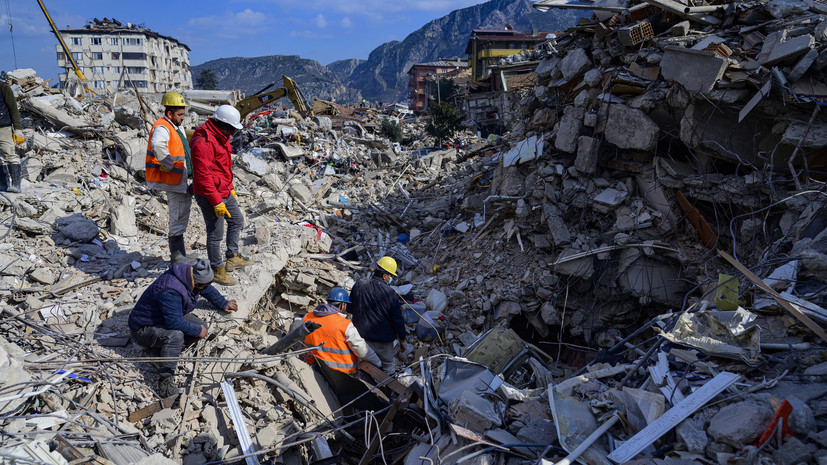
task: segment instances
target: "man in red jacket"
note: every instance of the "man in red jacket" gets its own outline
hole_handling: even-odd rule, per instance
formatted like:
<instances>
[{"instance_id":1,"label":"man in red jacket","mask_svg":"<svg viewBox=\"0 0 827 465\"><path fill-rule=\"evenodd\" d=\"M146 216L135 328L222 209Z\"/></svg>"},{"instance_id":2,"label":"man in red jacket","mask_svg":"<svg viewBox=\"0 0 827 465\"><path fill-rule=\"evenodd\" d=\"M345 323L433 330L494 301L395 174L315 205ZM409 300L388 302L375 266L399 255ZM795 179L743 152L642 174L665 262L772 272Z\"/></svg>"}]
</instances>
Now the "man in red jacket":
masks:
<instances>
[{"instance_id":1,"label":"man in red jacket","mask_svg":"<svg viewBox=\"0 0 827 465\"><path fill-rule=\"evenodd\" d=\"M238 247L240 232L243 225L243 215L238 205L233 180L230 139L234 132L242 128L239 111L230 105L220 105L212 117L196 129L190 142L193 170L193 191L195 199L201 210L206 224L208 257L214 272L214 282L228 286L239 284L228 272L254 263L240 256ZM228 224L226 235L227 248L226 255L226 264L221 253L221 242L224 235L224 216Z\"/></svg>"}]
</instances>

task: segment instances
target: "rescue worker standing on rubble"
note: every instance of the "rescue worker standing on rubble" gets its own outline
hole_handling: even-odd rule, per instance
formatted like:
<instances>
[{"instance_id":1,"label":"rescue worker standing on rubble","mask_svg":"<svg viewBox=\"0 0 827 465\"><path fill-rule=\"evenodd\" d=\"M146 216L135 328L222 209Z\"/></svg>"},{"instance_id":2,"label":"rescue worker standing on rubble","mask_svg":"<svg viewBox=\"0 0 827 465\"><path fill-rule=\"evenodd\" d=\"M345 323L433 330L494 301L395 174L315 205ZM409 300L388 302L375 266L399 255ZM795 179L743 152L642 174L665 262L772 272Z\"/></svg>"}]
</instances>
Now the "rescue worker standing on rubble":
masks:
<instances>
[{"instance_id":1,"label":"rescue worker standing on rubble","mask_svg":"<svg viewBox=\"0 0 827 465\"><path fill-rule=\"evenodd\" d=\"M189 191L189 181L192 177L193 171L189 145L185 133L181 126L186 114L184 97L179 92L167 92L162 96L161 104L165 107L164 116L157 120L150 131L149 140L146 157L146 179L149 188L166 192L169 211L168 236L171 264L180 262L194 264L196 260L186 257L184 235L188 225L191 210L192 196Z\"/></svg>"},{"instance_id":2,"label":"rescue worker standing on rubble","mask_svg":"<svg viewBox=\"0 0 827 465\"><path fill-rule=\"evenodd\" d=\"M228 300L210 285L213 280L214 274L207 260L200 260L194 266L184 263L175 263L145 290L129 315L128 322L132 337L138 344L148 348L160 348L160 357L166 359L157 364L159 377L158 386L158 394L163 398L178 394L178 386L173 377L183 346L207 336L207 324L192 313L196 305L197 297L202 296L218 308L228 312L235 312L238 308L236 300Z\"/></svg>"},{"instance_id":3,"label":"rescue worker standing on rubble","mask_svg":"<svg viewBox=\"0 0 827 465\"><path fill-rule=\"evenodd\" d=\"M404 341L406 334L405 326L397 293L389 285L396 275L397 263L393 258L385 256L378 260L376 269L372 277L358 281L352 288L350 296L351 302L347 305L348 312L353 315L353 324L381 360L383 371L392 375L396 370L394 357L396 350L393 343L398 337L400 350L405 351Z\"/></svg>"},{"instance_id":4,"label":"rescue worker standing on rubble","mask_svg":"<svg viewBox=\"0 0 827 465\"><path fill-rule=\"evenodd\" d=\"M242 128L239 110L229 105L221 105L216 110L213 116L195 130L190 145L193 156L193 192L204 217L207 233L207 250L210 263L215 273L215 282L227 286L238 284L238 280L227 273L254 263L239 256L239 238L244 219L238 204L233 180L230 139L233 133ZM227 248L226 253L226 264L221 252L221 243L224 235L225 219L228 224L226 235Z\"/></svg>"},{"instance_id":5,"label":"rescue worker standing on rubble","mask_svg":"<svg viewBox=\"0 0 827 465\"><path fill-rule=\"evenodd\" d=\"M318 324L322 327L307 335L304 340L305 344L315 346L323 345L311 352L314 357L331 368L348 374L356 372L359 360L364 360L381 368L382 363L376 353L366 342L352 323L343 315L350 300L347 291L338 287L331 290L328 296L327 303L318 306L304 317L304 321L310 321ZM305 360L312 364L313 358L309 357Z\"/></svg>"},{"instance_id":6,"label":"rescue worker standing on rubble","mask_svg":"<svg viewBox=\"0 0 827 465\"><path fill-rule=\"evenodd\" d=\"M26 142L23 134L19 112L15 96L10 86L5 82L0 82L0 92L2 96L2 104L0 104L0 191L17 193L21 192L21 170L20 159L16 152L15 146Z\"/></svg>"}]
</instances>

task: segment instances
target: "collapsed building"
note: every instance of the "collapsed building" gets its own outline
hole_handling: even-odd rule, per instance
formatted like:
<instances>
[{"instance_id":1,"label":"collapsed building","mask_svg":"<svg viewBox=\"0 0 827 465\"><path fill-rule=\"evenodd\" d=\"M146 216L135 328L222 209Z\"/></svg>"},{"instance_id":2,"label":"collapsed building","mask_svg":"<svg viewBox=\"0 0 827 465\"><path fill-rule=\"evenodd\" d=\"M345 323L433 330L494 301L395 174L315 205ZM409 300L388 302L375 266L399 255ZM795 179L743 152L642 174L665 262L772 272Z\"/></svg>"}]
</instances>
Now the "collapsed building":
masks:
<instances>
[{"instance_id":1,"label":"collapsed building","mask_svg":"<svg viewBox=\"0 0 827 465\"><path fill-rule=\"evenodd\" d=\"M240 202L248 216L242 235L243 250L258 262L239 274L240 286L222 289L241 309L231 316L205 307L195 311L210 323L210 337L185 352L178 369L185 388L180 398L159 400L153 391L153 355L130 341L125 318L144 288L167 267L165 201L143 187L142 174L146 132L157 99L135 93L79 101L67 95L21 95L26 137L24 193L2 197L7 227L0 250L2 366L8 374L0 387L0 460L13 462L234 463L488 463L823 463L827 458L825 255L821 96L823 32L818 3L788 1L700 7L656 0L629 7L608 6L560 36L536 68L536 85L522 90L513 111L523 114L506 136L414 157L376 134L381 116L371 110L305 118L291 111L263 112L250 119L238 140L235 172ZM384 254L397 259L410 345L398 356L406 367L392 378L362 363L361 379L336 377L299 360L307 349L292 343L290 326L336 286L350 288ZM185 238L196 254L204 255L205 226L194 218ZM401 123L406 137L429 146L422 120Z\"/></svg>"}]
</instances>

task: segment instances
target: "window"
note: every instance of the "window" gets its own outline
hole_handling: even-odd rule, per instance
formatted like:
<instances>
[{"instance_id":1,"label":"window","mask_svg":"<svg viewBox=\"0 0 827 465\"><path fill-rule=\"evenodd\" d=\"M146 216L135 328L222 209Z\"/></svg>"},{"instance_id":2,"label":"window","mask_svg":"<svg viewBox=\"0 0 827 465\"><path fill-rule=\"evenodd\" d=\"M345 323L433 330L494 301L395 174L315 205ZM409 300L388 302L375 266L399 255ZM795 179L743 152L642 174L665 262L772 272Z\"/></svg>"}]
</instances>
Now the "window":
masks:
<instances>
[{"instance_id":1,"label":"window","mask_svg":"<svg viewBox=\"0 0 827 465\"><path fill-rule=\"evenodd\" d=\"M72 52L72 57L76 63L81 63L83 55L82 52Z\"/></svg>"},{"instance_id":2,"label":"window","mask_svg":"<svg viewBox=\"0 0 827 465\"><path fill-rule=\"evenodd\" d=\"M57 52L57 60L65 60L65 56L64 52Z\"/></svg>"},{"instance_id":3,"label":"window","mask_svg":"<svg viewBox=\"0 0 827 465\"><path fill-rule=\"evenodd\" d=\"M145 81L133 81L136 87L141 88L146 88L147 86L147 82Z\"/></svg>"},{"instance_id":4,"label":"window","mask_svg":"<svg viewBox=\"0 0 827 465\"><path fill-rule=\"evenodd\" d=\"M122 41L123 45L139 45L137 46L143 45L143 39L141 38L123 38Z\"/></svg>"},{"instance_id":5,"label":"window","mask_svg":"<svg viewBox=\"0 0 827 465\"><path fill-rule=\"evenodd\" d=\"M102 66L96 66L93 68L93 72L97 74L103 74L104 72L104 67Z\"/></svg>"},{"instance_id":6,"label":"window","mask_svg":"<svg viewBox=\"0 0 827 465\"><path fill-rule=\"evenodd\" d=\"M91 38L90 39L90 44L93 45L102 45L102 39L99 37L93 37Z\"/></svg>"},{"instance_id":7,"label":"window","mask_svg":"<svg viewBox=\"0 0 827 465\"><path fill-rule=\"evenodd\" d=\"M70 39L72 45L82 45L82 38L80 37L73 37Z\"/></svg>"},{"instance_id":8,"label":"window","mask_svg":"<svg viewBox=\"0 0 827 465\"><path fill-rule=\"evenodd\" d=\"M145 53L134 53L124 52L123 55L123 59L126 60L143 60L147 57Z\"/></svg>"},{"instance_id":9,"label":"window","mask_svg":"<svg viewBox=\"0 0 827 465\"><path fill-rule=\"evenodd\" d=\"M145 72L145 68L141 67L125 67L126 73L129 74L144 74Z\"/></svg>"},{"instance_id":10,"label":"window","mask_svg":"<svg viewBox=\"0 0 827 465\"><path fill-rule=\"evenodd\" d=\"M103 58L103 53L101 52L91 52L92 59L95 60L102 60Z\"/></svg>"},{"instance_id":11,"label":"window","mask_svg":"<svg viewBox=\"0 0 827 465\"><path fill-rule=\"evenodd\" d=\"M113 52L112 55L112 59L114 60L118 60L120 57L120 53L118 52Z\"/></svg>"},{"instance_id":12,"label":"window","mask_svg":"<svg viewBox=\"0 0 827 465\"><path fill-rule=\"evenodd\" d=\"M112 69L113 73L118 74L120 74L121 70L120 66L113 66Z\"/></svg>"},{"instance_id":13,"label":"window","mask_svg":"<svg viewBox=\"0 0 827 465\"><path fill-rule=\"evenodd\" d=\"M119 38L115 37L109 39L110 43L110 45L115 45L115 46L119 45Z\"/></svg>"},{"instance_id":14,"label":"window","mask_svg":"<svg viewBox=\"0 0 827 465\"><path fill-rule=\"evenodd\" d=\"M93 87L99 89L103 89L105 86L105 84L103 80L97 80L93 81Z\"/></svg>"}]
</instances>

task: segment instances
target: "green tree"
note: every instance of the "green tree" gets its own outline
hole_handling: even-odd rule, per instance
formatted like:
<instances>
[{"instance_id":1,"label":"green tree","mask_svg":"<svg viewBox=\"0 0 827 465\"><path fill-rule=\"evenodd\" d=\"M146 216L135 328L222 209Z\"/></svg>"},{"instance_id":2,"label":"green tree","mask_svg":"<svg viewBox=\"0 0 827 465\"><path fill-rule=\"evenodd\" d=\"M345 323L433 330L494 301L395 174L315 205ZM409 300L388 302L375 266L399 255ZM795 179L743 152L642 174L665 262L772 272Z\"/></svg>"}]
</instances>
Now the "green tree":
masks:
<instances>
[{"instance_id":1,"label":"green tree","mask_svg":"<svg viewBox=\"0 0 827 465\"><path fill-rule=\"evenodd\" d=\"M439 78L436 82L436 84L433 88L430 98L438 102L450 100L454 98L459 86L455 82L454 80L446 78Z\"/></svg>"},{"instance_id":2,"label":"green tree","mask_svg":"<svg viewBox=\"0 0 827 465\"><path fill-rule=\"evenodd\" d=\"M380 134L386 137L392 142L402 142L402 131L398 123L390 118L387 118L382 121L380 129Z\"/></svg>"},{"instance_id":3,"label":"green tree","mask_svg":"<svg viewBox=\"0 0 827 465\"><path fill-rule=\"evenodd\" d=\"M202 69L196 79L195 85L199 88L205 90L214 90L217 88L218 84L217 78L212 70L204 68L206 69Z\"/></svg>"},{"instance_id":4,"label":"green tree","mask_svg":"<svg viewBox=\"0 0 827 465\"><path fill-rule=\"evenodd\" d=\"M447 141L453 137L456 132L462 129L462 122L465 115L450 102L443 100L440 104L432 99L429 104L430 110L430 120L426 126L426 132L436 138L439 144Z\"/></svg>"}]
</instances>

